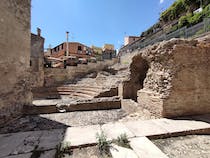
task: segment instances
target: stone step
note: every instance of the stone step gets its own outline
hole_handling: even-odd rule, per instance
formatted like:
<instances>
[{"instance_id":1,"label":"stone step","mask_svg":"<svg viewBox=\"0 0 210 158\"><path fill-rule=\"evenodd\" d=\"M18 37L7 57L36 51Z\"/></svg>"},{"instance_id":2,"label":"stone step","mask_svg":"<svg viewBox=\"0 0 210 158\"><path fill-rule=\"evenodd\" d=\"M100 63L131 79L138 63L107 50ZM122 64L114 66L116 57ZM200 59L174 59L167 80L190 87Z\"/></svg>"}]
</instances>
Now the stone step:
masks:
<instances>
[{"instance_id":1,"label":"stone step","mask_svg":"<svg viewBox=\"0 0 210 158\"><path fill-rule=\"evenodd\" d=\"M97 92L102 90L102 88L98 89L100 88L96 88L92 87L91 88L85 87L59 87L58 86L57 91L65 91L78 90L90 91Z\"/></svg>"},{"instance_id":2,"label":"stone step","mask_svg":"<svg viewBox=\"0 0 210 158\"><path fill-rule=\"evenodd\" d=\"M138 158L138 157L134 151L130 149L126 148L113 144L112 143L110 150L110 152L112 156L112 158Z\"/></svg>"},{"instance_id":3,"label":"stone step","mask_svg":"<svg viewBox=\"0 0 210 158\"><path fill-rule=\"evenodd\" d=\"M144 137L137 137L139 138L134 138L130 139L130 145L131 147L138 156L140 158L168 158L160 149L151 142L148 138Z\"/></svg>"},{"instance_id":4,"label":"stone step","mask_svg":"<svg viewBox=\"0 0 210 158\"><path fill-rule=\"evenodd\" d=\"M24 113L27 114L45 114L54 113L65 112L82 111L101 110L120 109L121 107L121 102L120 98L116 97L106 97L104 98L97 98L84 100L75 102L69 101L59 101L55 100L55 102L48 102L51 104L38 104L30 106L24 106Z\"/></svg>"},{"instance_id":5,"label":"stone step","mask_svg":"<svg viewBox=\"0 0 210 158\"><path fill-rule=\"evenodd\" d=\"M64 86L60 86L56 88L84 88L85 89L86 88L91 89L95 89L99 90L103 88L100 86L94 86L80 85L62 85Z\"/></svg>"},{"instance_id":6,"label":"stone step","mask_svg":"<svg viewBox=\"0 0 210 158\"><path fill-rule=\"evenodd\" d=\"M73 93L67 97L70 97L68 98L77 99L91 99L95 97L92 95L80 93Z\"/></svg>"}]
</instances>

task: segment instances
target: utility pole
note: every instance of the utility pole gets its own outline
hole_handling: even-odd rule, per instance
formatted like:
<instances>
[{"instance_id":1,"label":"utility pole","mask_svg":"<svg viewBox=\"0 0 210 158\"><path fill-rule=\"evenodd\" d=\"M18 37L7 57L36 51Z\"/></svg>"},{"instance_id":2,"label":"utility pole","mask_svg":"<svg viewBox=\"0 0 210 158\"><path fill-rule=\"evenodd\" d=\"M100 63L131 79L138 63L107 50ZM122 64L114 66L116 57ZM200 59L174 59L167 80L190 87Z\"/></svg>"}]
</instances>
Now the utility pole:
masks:
<instances>
[{"instance_id":1,"label":"utility pole","mask_svg":"<svg viewBox=\"0 0 210 158\"><path fill-rule=\"evenodd\" d=\"M68 38L69 38L68 35L69 37L69 32L67 30L66 35L66 56L69 56L69 47Z\"/></svg>"}]
</instances>

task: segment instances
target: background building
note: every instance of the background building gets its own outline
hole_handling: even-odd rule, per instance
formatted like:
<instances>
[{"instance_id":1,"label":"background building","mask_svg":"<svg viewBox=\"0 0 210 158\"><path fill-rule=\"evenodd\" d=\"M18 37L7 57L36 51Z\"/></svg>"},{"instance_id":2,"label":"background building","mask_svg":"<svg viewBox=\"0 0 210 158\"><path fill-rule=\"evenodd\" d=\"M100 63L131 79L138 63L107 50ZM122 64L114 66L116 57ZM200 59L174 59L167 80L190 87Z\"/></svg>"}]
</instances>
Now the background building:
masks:
<instances>
[{"instance_id":1,"label":"background building","mask_svg":"<svg viewBox=\"0 0 210 158\"><path fill-rule=\"evenodd\" d=\"M124 45L127 45L136 41L137 40L141 39L140 38L139 36L128 36L124 38Z\"/></svg>"},{"instance_id":2,"label":"background building","mask_svg":"<svg viewBox=\"0 0 210 158\"><path fill-rule=\"evenodd\" d=\"M93 45L92 44L91 49L92 49L94 54L95 54L96 59L99 61L103 60L102 57L102 52L103 52L101 47L97 47Z\"/></svg>"},{"instance_id":3,"label":"background building","mask_svg":"<svg viewBox=\"0 0 210 158\"><path fill-rule=\"evenodd\" d=\"M78 42L69 42L68 45L69 51L69 55L71 56L75 56L79 58L84 58L89 59L89 58L94 56L93 52L91 48L85 45ZM67 51L67 47L66 42L65 42L51 49L51 56L54 57L58 58L64 56L66 56Z\"/></svg>"},{"instance_id":4,"label":"background building","mask_svg":"<svg viewBox=\"0 0 210 158\"><path fill-rule=\"evenodd\" d=\"M104 44L103 48L102 46L102 52L103 50L102 54L102 58L105 59L111 59L116 57L116 50L114 49L114 45L110 44Z\"/></svg>"}]
</instances>

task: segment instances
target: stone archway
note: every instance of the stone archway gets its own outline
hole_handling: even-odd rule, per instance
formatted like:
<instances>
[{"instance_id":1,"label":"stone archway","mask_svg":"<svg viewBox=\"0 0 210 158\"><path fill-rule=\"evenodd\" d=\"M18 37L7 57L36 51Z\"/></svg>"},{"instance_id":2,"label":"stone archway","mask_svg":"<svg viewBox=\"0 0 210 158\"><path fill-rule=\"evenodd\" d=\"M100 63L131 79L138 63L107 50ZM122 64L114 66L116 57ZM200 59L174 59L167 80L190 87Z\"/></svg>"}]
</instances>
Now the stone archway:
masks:
<instances>
[{"instance_id":1,"label":"stone archway","mask_svg":"<svg viewBox=\"0 0 210 158\"><path fill-rule=\"evenodd\" d=\"M146 78L146 75L149 67L148 62L144 59L142 58L141 54L137 54L139 55L134 56L130 65L130 77L128 81L124 81L122 85L122 94L121 94L124 99L131 99L135 101L137 101L137 91L143 88L144 79Z\"/></svg>"}]
</instances>

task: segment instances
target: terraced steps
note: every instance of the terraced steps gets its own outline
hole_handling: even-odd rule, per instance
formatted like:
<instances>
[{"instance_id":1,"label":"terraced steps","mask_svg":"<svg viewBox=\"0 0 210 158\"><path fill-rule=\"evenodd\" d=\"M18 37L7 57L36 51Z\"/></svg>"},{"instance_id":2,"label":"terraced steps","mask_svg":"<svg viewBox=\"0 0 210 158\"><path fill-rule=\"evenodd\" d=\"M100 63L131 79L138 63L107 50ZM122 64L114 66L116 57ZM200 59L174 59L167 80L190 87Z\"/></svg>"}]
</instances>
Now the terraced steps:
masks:
<instances>
[{"instance_id":1,"label":"terraced steps","mask_svg":"<svg viewBox=\"0 0 210 158\"><path fill-rule=\"evenodd\" d=\"M70 98L79 97L82 99L83 98L88 98L86 99L93 98L96 96L101 95L99 94L105 90L101 87L96 86L92 86L72 85L63 85L65 86L55 87L47 87L33 90L33 92L34 98L38 99L45 98L50 98L54 96L56 98L61 98L62 95L69 95Z\"/></svg>"}]
</instances>

